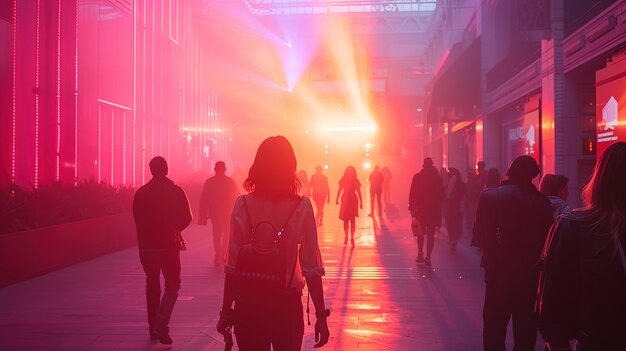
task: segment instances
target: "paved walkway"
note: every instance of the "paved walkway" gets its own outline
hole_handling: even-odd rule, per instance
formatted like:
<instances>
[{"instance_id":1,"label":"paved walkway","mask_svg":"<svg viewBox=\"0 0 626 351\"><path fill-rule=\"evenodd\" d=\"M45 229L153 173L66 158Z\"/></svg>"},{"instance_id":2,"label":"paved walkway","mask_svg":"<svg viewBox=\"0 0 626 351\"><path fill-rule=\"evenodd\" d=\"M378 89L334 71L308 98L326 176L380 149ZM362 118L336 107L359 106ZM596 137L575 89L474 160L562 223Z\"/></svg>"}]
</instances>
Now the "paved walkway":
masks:
<instances>
[{"instance_id":1,"label":"paved walkway","mask_svg":"<svg viewBox=\"0 0 626 351\"><path fill-rule=\"evenodd\" d=\"M357 220L356 248L344 247L342 224L337 218L337 206L327 205L326 224L319 229L319 238L327 272L324 282L327 305L333 310L329 322L331 338L325 350L481 350L481 319L484 291L478 251L467 246L468 238L464 238L454 253L448 246L443 232L438 234L431 268L415 265L416 243L410 232L409 219L404 208L373 219L365 216L368 212L366 208ZM135 248L121 251L30 280L0 289L0 350L10 351L37 350L223 350L223 339L214 329L220 308L223 282L222 269L212 265L213 253L207 227L194 225L184 232L190 249L182 254L182 287L170 326L174 344L167 346L152 342L148 339L144 291L144 277ZM313 349L313 326L306 326L303 350ZM538 341L537 350L544 350Z\"/></svg>"}]
</instances>

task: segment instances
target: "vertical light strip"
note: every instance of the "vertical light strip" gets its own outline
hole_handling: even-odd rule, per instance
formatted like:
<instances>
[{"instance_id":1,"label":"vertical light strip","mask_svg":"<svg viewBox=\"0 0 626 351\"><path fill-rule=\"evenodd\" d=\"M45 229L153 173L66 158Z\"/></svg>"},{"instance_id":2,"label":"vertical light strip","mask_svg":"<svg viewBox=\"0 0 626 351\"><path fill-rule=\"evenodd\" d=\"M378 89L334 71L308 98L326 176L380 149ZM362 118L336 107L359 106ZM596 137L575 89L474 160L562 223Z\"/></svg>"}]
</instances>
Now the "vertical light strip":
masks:
<instances>
[{"instance_id":1,"label":"vertical light strip","mask_svg":"<svg viewBox=\"0 0 626 351\"><path fill-rule=\"evenodd\" d=\"M77 186L78 184L78 117L78 38L79 16L79 0L74 0L76 1L75 12L75 54L74 61L75 59L74 86L74 142L74 185Z\"/></svg>"},{"instance_id":2,"label":"vertical light strip","mask_svg":"<svg viewBox=\"0 0 626 351\"><path fill-rule=\"evenodd\" d=\"M60 160L61 138L61 4L62 0L58 0L57 30L57 92L56 96L57 100L57 121L56 150L56 181L60 181Z\"/></svg>"},{"instance_id":3,"label":"vertical light strip","mask_svg":"<svg viewBox=\"0 0 626 351\"><path fill-rule=\"evenodd\" d=\"M102 161L101 156L101 106L102 105L98 104L98 156L97 161L98 165L97 170L98 168L98 182L99 184L102 180L101 175L101 165Z\"/></svg>"},{"instance_id":4,"label":"vertical light strip","mask_svg":"<svg viewBox=\"0 0 626 351\"><path fill-rule=\"evenodd\" d=\"M132 136L132 185L134 189L136 186L136 132L137 98L137 7L138 1L134 1L133 4L133 113Z\"/></svg>"},{"instance_id":5,"label":"vertical light strip","mask_svg":"<svg viewBox=\"0 0 626 351\"><path fill-rule=\"evenodd\" d=\"M12 93L12 118L11 151L11 186L10 195L15 197L16 169L16 83L17 79L16 75L17 49L17 0L14 0L13 5L13 58Z\"/></svg>"},{"instance_id":6,"label":"vertical light strip","mask_svg":"<svg viewBox=\"0 0 626 351\"><path fill-rule=\"evenodd\" d=\"M39 184L39 87L39 73L40 51L40 0L37 0L36 7L36 45L35 74L35 157L34 164L35 162L34 177L34 188L37 189Z\"/></svg>"},{"instance_id":7,"label":"vertical light strip","mask_svg":"<svg viewBox=\"0 0 626 351\"><path fill-rule=\"evenodd\" d=\"M111 177L110 181L111 185L114 185L114 172L115 166L114 168L115 162L115 138L114 140L115 135L114 130L115 130L114 117L114 111L112 108L111 113L111 146L110 153L111 151L110 162L110 167Z\"/></svg>"},{"instance_id":8,"label":"vertical light strip","mask_svg":"<svg viewBox=\"0 0 626 351\"><path fill-rule=\"evenodd\" d=\"M126 129L126 113L124 110L122 119L123 125L123 133L122 138L123 136L122 151L122 185L126 185L126 161L127 163L126 156L126 140L127 136Z\"/></svg>"}]
</instances>

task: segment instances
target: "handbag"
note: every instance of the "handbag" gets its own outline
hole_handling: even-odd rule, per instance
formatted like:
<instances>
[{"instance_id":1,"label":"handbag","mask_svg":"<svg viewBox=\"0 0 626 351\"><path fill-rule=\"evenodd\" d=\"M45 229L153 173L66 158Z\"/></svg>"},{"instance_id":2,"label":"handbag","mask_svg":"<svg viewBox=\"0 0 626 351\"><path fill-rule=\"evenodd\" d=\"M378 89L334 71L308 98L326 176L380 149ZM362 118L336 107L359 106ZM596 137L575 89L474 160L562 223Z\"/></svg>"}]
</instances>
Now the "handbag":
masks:
<instances>
[{"instance_id":1,"label":"handbag","mask_svg":"<svg viewBox=\"0 0 626 351\"><path fill-rule=\"evenodd\" d=\"M420 222L416 217L412 217L411 226L413 234L413 236L418 237L416 236L421 236L425 233L423 233L423 228Z\"/></svg>"}]
</instances>

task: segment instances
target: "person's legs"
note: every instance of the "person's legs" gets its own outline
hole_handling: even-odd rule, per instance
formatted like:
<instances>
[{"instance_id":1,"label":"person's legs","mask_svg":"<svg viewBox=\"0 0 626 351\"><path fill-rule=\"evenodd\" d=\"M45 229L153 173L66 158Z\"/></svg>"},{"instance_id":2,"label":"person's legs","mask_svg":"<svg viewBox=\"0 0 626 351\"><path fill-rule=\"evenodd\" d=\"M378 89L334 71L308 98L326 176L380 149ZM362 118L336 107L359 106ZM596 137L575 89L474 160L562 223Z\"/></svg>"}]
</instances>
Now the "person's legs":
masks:
<instances>
[{"instance_id":1,"label":"person's legs","mask_svg":"<svg viewBox=\"0 0 626 351\"><path fill-rule=\"evenodd\" d=\"M217 265L223 264L225 261L225 252L228 246L229 234L228 225L229 227L229 220L226 218L214 218L212 220L214 240L215 255L214 259L214 263Z\"/></svg>"},{"instance_id":2,"label":"person's legs","mask_svg":"<svg viewBox=\"0 0 626 351\"><path fill-rule=\"evenodd\" d=\"M351 226L350 230L351 236L351 245L354 246L355 246L355 241L354 236L356 228L355 225L355 217L352 217L349 222L350 222Z\"/></svg>"},{"instance_id":3,"label":"person's legs","mask_svg":"<svg viewBox=\"0 0 626 351\"><path fill-rule=\"evenodd\" d=\"M140 258L146 277L146 293L147 309L149 328L149 332L151 335L154 326L160 303L161 296L160 279L160 267L156 253L140 253Z\"/></svg>"},{"instance_id":4,"label":"person's legs","mask_svg":"<svg viewBox=\"0 0 626 351\"><path fill-rule=\"evenodd\" d=\"M433 226L426 226L425 231L426 236L427 234L427 251L425 260L427 264L430 264L431 260L431 256L434 248L435 234L435 227Z\"/></svg>"},{"instance_id":5,"label":"person's legs","mask_svg":"<svg viewBox=\"0 0 626 351\"><path fill-rule=\"evenodd\" d=\"M520 287L514 292L515 296L512 306L512 322L514 341L514 346L513 351L532 351L535 347L537 336L537 326L533 319L533 313L535 297L534 281L532 281L525 287Z\"/></svg>"},{"instance_id":6,"label":"person's legs","mask_svg":"<svg viewBox=\"0 0 626 351\"><path fill-rule=\"evenodd\" d=\"M509 301L510 298L509 293L501 282L491 282L486 284L486 289L483 313L483 321L484 325L483 332L483 343L484 351L506 351L505 343L506 337L506 331L507 325L511 316L511 311Z\"/></svg>"},{"instance_id":7,"label":"person's legs","mask_svg":"<svg viewBox=\"0 0 626 351\"><path fill-rule=\"evenodd\" d=\"M300 350L302 346L302 340L304 331L303 308L300 293L294 289L289 296L286 310L279 313L279 319L275 320L272 335L272 346L274 351L291 351Z\"/></svg>"},{"instance_id":8,"label":"person's legs","mask_svg":"<svg viewBox=\"0 0 626 351\"><path fill-rule=\"evenodd\" d=\"M418 254L416 261L418 263L423 263L424 261L423 249L424 245L424 236L426 228L426 226L424 226L421 222L416 225L422 226L421 227L421 233L420 233L415 237L417 238Z\"/></svg>"},{"instance_id":9,"label":"person's legs","mask_svg":"<svg viewBox=\"0 0 626 351\"><path fill-rule=\"evenodd\" d=\"M343 220L344 235L344 245L347 245L348 239L349 224L349 220Z\"/></svg>"},{"instance_id":10,"label":"person's legs","mask_svg":"<svg viewBox=\"0 0 626 351\"><path fill-rule=\"evenodd\" d=\"M181 283L180 275L181 271L180 258L180 251L170 251L162 252L162 257L161 270L162 270L165 282L165 289L156 318L153 331L158 337L161 343L167 344L171 344L172 340L169 336L169 327L168 327L172 312L177 299Z\"/></svg>"},{"instance_id":11,"label":"person's legs","mask_svg":"<svg viewBox=\"0 0 626 351\"><path fill-rule=\"evenodd\" d=\"M382 216L382 207L381 192L377 192L376 195L378 206L378 212L379 216Z\"/></svg>"}]
</instances>

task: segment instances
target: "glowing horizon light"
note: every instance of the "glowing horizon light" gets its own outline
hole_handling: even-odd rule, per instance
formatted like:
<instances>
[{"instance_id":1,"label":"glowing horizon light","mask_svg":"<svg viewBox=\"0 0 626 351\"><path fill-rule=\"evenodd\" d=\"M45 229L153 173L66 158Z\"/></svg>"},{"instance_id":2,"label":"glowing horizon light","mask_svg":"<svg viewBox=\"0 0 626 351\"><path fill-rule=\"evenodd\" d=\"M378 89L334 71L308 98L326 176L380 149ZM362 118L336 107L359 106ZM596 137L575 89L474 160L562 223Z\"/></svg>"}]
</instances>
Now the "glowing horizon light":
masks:
<instances>
[{"instance_id":1,"label":"glowing horizon light","mask_svg":"<svg viewBox=\"0 0 626 351\"><path fill-rule=\"evenodd\" d=\"M366 169L370 169L371 167L371 163L369 162L364 162L363 167Z\"/></svg>"},{"instance_id":2,"label":"glowing horizon light","mask_svg":"<svg viewBox=\"0 0 626 351\"><path fill-rule=\"evenodd\" d=\"M377 127L373 125L368 125L370 126L365 125L367 126L353 126L331 127L327 127L323 128L323 131L328 133L341 132L351 132L372 131L376 131Z\"/></svg>"}]
</instances>

